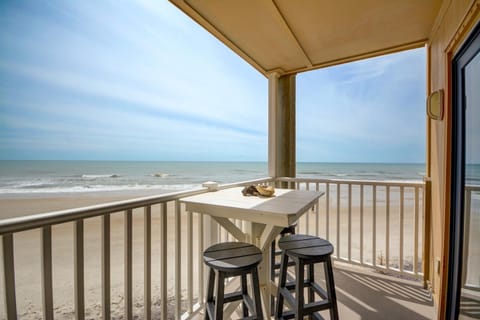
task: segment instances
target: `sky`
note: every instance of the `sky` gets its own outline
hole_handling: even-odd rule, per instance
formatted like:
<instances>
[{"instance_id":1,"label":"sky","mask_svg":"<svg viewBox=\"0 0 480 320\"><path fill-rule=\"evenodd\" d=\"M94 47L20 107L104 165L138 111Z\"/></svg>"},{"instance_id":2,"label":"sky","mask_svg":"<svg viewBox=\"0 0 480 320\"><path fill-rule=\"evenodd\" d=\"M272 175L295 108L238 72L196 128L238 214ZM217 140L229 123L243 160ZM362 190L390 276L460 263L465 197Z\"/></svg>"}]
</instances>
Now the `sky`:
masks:
<instances>
[{"instance_id":1,"label":"sky","mask_svg":"<svg viewBox=\"0 0 480 320\"><path fill-rule=\"evenodd\" d=\"M268 83L265 77L167 1L150 0L128 1L44 1L0 0L0 160L28 159L35 160L153 160L176 161L268 161ZM297 75L296 101L297 119L297 162L425 162L425 49L414 50L308 72Z\"/></svg>"}]
</instances>

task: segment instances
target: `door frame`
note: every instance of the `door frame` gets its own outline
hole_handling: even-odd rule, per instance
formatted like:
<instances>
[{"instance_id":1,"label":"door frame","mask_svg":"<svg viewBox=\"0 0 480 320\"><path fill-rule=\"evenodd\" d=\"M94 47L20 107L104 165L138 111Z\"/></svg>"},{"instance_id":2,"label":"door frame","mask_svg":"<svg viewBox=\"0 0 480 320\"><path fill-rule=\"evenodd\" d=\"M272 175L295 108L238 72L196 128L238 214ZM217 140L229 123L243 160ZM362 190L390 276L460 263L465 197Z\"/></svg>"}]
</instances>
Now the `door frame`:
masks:
<instances>
[{"instance_id":1,"label":"door frame","mask_svg":"<svg viewBox=\"0 0 480 320\"><path fill-rule=\"evenodd\" d=\"M460 295L462 286L463 250L464 210L465 155L465 107L466 107L464 95L465 89L464 69L469 62L480 52L480 22L473 30L473 31L454 58L452 62L452 138L451 158L452 160L451 175L451 197L450 220L449 262L447 288L446 319L458 319L460 304Z\"/></svg>"}]
</instances>

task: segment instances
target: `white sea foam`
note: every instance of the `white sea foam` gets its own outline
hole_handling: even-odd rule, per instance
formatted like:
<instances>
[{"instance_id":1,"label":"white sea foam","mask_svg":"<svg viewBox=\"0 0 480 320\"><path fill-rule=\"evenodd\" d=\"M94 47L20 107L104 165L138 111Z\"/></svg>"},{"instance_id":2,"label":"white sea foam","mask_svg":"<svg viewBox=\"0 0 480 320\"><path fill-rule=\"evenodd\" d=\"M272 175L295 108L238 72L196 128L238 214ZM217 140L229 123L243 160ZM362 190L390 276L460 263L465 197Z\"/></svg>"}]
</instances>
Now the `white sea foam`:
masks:
<instances>
[{"instance_id":1,"label":"white sea foam","mask_svg":"<svg viewBox=\"0 0 480 320\"><path fill-rule=\"evenodd\" d=\"M178 191L191 189L200 187L200 184L174 184L170 185L92 185L78 186L64 187L64 186L33 188L0 188L0 194L24 194L47 193L68 193L89 192L112 191L123 191L154 190L159 190Z\"/></svg>"},{"instance_id":2,"label":"white sea foam","mask_svg":"<svg viewBox=\"0 0 480 320\"><path fill-rule=\"evenodd\" d=\"M114 174L83 174L81 177L85 179L92 179L109 178L116 178L120 177L120 175Z\"/></svg>"},{"instance_id":3,"label":"white sea foam","mask_svg":"<svg viewBox=\"0 0 480 320\"><path fill-rule=\"evenodd\" d=\"M182 190L199 187L204 181L215 181L220 184L265 177L267 173L267 164L260 162L136 162L111 161L0 161L0 193L49 193L107 191L151 189L168 190ZM400 164L360 164L316 163L298 163L297 177L338 179L383 180L420 180L418 173L425 169L423 165Z\"/></svg>"},{"instance_id":4,"label":"white sea foam","mask_svg":"<svg viewBox=\"0 0 480 320\"><path fill-rule=\"evenodd\" d=\"M165 178L169 176L169 174L167 173L156 173L152 174L152 178L153 177Z\"/></svg>"}]
</instances>

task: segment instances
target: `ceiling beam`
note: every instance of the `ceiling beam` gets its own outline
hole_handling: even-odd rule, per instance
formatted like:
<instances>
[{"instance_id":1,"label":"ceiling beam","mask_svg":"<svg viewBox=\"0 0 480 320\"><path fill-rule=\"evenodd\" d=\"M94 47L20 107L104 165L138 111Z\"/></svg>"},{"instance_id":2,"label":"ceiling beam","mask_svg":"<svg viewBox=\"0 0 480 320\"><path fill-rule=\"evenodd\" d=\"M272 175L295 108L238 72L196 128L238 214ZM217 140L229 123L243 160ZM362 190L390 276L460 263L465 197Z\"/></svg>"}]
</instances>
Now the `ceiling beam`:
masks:
<instances>
[{"instance_id":1,"label":"ceiling beam","mask_svg":"<svg viewBox=\"0 0 480 320\"><path fill-rule=\"evenodd\" d=\"M373 51L369 52L360 53L360 54L343 57L341 58L323 62L319 64L314 64L309 68L300 68L289 70L284 74L293 74L313 70L347 63L361 60L380 56L388 54L395 53L407 50L416 49L424 46L428 41L428 37L417 41L400 45Z\"/></svg>"},{"instance_id":2,"label":"ceiling beam","mask_svg":"<svg viewBox=\"0 0 480 320\"><path fill-rule=\"evenodd\" d=\"M288 33L295 42L298 48L302 54L305 61L305 66L306 64L307 68L312 68L313 64L310 58L295 35L288 22L278 6L276 2L276 0L268 0L266 1L271 1L272 4L275 8L275 10L278 15L283 23L284 26Z\"/></svg>"}]
</instances>

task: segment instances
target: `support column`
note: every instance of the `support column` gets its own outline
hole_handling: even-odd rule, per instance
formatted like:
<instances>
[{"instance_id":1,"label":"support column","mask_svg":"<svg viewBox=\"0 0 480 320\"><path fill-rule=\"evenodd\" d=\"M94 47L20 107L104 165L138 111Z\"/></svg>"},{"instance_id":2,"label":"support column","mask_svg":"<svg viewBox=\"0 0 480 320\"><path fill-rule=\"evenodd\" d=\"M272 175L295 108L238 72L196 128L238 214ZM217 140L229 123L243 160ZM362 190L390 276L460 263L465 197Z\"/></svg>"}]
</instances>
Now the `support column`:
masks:
<instances>
[{"instance_id":1,"label":"support column","mask_svg":"<svg viewBox=\"0 0 480 320\"><path fill-rule=\"evenodd\" d=\"M268 150L268 172L270 177L295 177L296 173L296 122L295 118L296 112L295 108L296 94L296 74L279 76L277 73L272 73L269 77L269 119Z\"/></svg>"}]
</instances>

